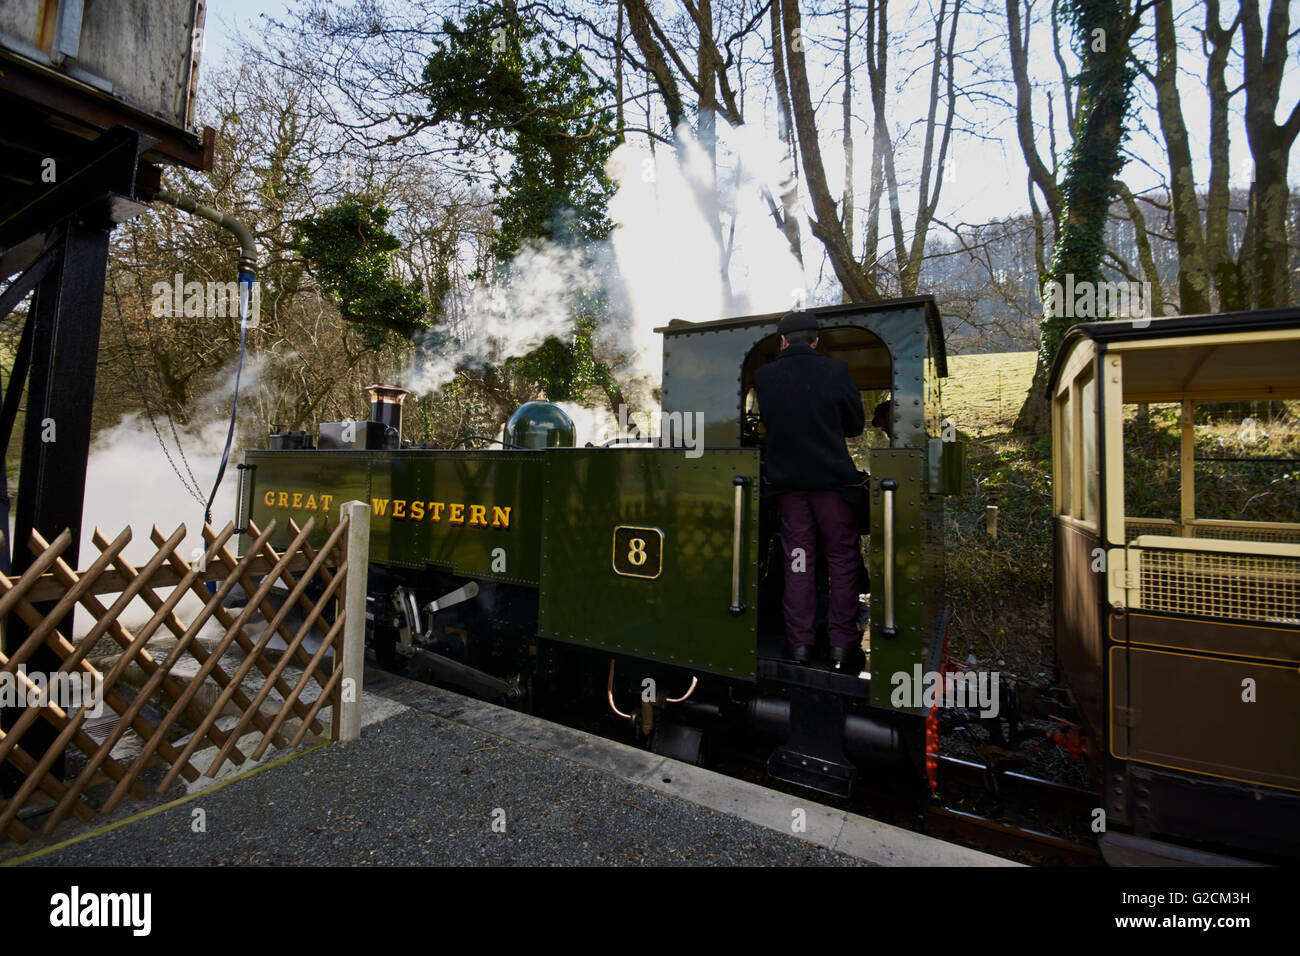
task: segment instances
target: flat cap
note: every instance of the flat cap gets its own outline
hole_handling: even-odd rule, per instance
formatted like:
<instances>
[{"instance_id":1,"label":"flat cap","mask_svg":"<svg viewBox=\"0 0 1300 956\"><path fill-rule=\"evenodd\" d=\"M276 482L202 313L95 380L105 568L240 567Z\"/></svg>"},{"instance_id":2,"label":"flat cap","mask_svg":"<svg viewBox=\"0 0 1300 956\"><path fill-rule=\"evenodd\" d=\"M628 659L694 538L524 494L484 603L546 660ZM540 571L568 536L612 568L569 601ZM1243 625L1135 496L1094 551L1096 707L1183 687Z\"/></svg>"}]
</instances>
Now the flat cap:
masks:
<instances>
[{"instance_id":1,"label":"flat cap","mask_svg":"<svg viewBox=\"0 0 1300 956\"><path fill-rule=\"evenodd\" d=\"M808 330L817 331L819 327L816 319L811 313L804 311L795 311L788 314L781 319L777 327L777 333L781 335L787 335L793 332Z\"/></svg>"}]
</instances>

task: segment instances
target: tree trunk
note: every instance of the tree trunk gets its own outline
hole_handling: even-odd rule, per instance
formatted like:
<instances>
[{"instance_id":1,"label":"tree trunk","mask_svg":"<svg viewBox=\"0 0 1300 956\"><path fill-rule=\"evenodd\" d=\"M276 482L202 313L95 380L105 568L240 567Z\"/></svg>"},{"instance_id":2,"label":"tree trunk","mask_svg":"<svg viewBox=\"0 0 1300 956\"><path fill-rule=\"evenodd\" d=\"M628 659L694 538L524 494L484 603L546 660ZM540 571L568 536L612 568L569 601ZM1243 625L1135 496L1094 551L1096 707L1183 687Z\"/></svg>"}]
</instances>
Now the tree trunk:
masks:
<instances>
[{"instance_id":1,"label":"tree trunk","mask_svg":"<svg viewBox=\"0 0 1300 956\"><path fill-rule=\"evenodd\" d=\"M829 191L821 155L804 54L804 39L797 0L772 0L781 3L786 58L788 65L793 110L801 158L814 215L810 224L813 232L825 247L837 277L852 302L866 302L880 299L879 293L859 266L839 221L835 203Z\"/></svg>"},{"instance_id":2,"label":"tree trunk","mask_svg":"<svg viewBox=\"0 0 1300 956\"><path fill-rule=\"evenodd\" d=\"M624 0L617 0L618 6L615 46L616 111L616 128L619 141L623 140L625 127L624 98L623 51L624 33Z\"/></svg>"},{"instance_id":3,"label":"tree trunk","mask_svg":"<svg viewBox=\"0 0 1300 956\"><path fill-rule=\"evenodd\" d=\"M780 186L781 214L779 224L797 260L802 264L801 240L797 214L798 202L797 152L787 76L783 51L784 45L779 2L770 3L770 22L773 64L773 75L777 104L778 136L785 145L785 157L782 170L787 174ZM784 169L788 161L788 170Z\"/></svg>"},{"instance_id":4,"label":"tree trunk","mask_svg":"<svg viewBox=\"0 0 1300 956\"><path fill-rule=\"evenodd\" d=\"M936 210L942 186L956 103L953 70L954 47L961 4L961 0L955 0L952 10L946 50L942 39L948 0L940 0L939 14L935 24L935 46L933 54L925 138L922 152L917 211L914 223L912 242L905 267L900 275L900 291L903 296L916 295L927 234ZM946 71L946 90L947 108L937 157L933 154L939 98L940 75Z\"/></svg>"},{"instance_id":5,"label":"tree trunk","mask_svg":"<svg viewBox=\"0 0 1300 956\"><path fill-rule=\"evenodd\" d=\"M700 40L697 51L697 70L700 90L697 114L697 135L710 160L709 174L712 185L716 186L716 140L717 78L712 59L708 53L705 37L712 35L712 24L711 0L700 0L698 8L698 25Z\"/></svg>"},{"instance_id":6,"label":"tree trunk","mask_svg":"<svg viewBox=\"0 0 1300 956\"><path fill-rule=\"evenodd\" d=\"M660 46L653 35L650 15L645 0L625 0L629 28L665 105L671 127L675 130L685 117L685 111L679 88Z\"/></svg>"},{"instance_id":7,"label":"tree trunk","mask_svg":"<svg viewBox=\"0 0 1300 956\"><path fill-rule=\"evenodd\" d=\"M1254 222L1253 235L1255 257L1252 279L1252 305L1261 308L1285 305L1289 300L1288 253L1286 228L1289 194L1286 176L1290 149L1300 129L1300 102L1294 106L1286 122L1280 125L1274 121L1286 62L1289 27L1289 0L1272 0L1266 28L1261 28L1259 0L1241 0L1241 17L1243 33L1243 72L1246 95L1246 127L1255 169L1250 219Z\"/></svg>"},{"instance_id":8,"label":"tree trunk","mask_svg":"<svg viewBox=\"0 0 1300 956\"><path fill-rule=\"evenodd\" d=\"M1211 312L1210 275L1204 246L1199 199L1193 169L1188 135L1183 116L1177 82L1177 46L1172 3L1159 3L1154 7L1157 67L1152 79L1156 90L1159 119L1168 154L1175 238L1179 256L1179 311L1184 314L1201 314Z\"/></svg>"},{"instance_id":9,"label":"tree trunk","mask_svg":"<svg viewBox=\"0 0 1300 956\"><path fill-rule=\"evenodd\" d=\"M854 235L854 148L852 132L852 111L851 16L851 0L844 0L844 42L842 62L842 108L844 168L844 188L841 206L841 221L843 231L851 247Z\"/></svg>"},{"instance_id":10,"label":"tree trunk","mask_svg":"<svg viewBox=\"0 0 1300 956\"><path fill-rule=\"evenodd\" d=\"M1206 0L1206 25L1207 61L1206 86L1210 108L1210 168L1205 219L1206 257L1218 297L1219 311L1233 311L1247 307L1239 266L1230 253L1228 232L1230 195L1229 126L1229 97L1225 76L1232 40L1240 20L1236 18L1226 30L1219 23L1219 0Z\"/></svg>"},{"instance_id":11,"label":"tree trunk","mask_svg":"<svg viewBox=\"0 0 1300 956\"><path fill-rule=\"evenodd\" d=\"M1073 6L1069 11L1082 68L1078 82L1075 138L1067 158L1061 190L1063 217L1053 250L1051 279L1064 285L1066 275L1073 275L1075 284L1098 281L1105 250L1105 230L1113 184L1125 162L1120 150L1131 93L1134 72L1129 63L1129 38L1135 24L1129 20L1126 0L1095 0ZM1056 315L1050 299L1045 296L1038 361L1031 391L1017 421L1017 428L1037 435L1046 432L1051 425L1045 390L1048 372L1065 333L1075 321L1072 303L1065 303L1064 314Z\"/></svg>"},{"instance_id":12,"label":"tree trunk","mask_svg":"<svg viewBox=\"0 0 1300 956\"><path fill-rule=\"evenodd\" d=\"M868 75L873 111L873 120L880 149L880 159L884 188L888 196L896 267L900 278L906 266L907 256L903 237L900 205L892 144L885 107L888 54L887 0L877 0L869 6L868 16L874 11L874 46L868 45Z\"/></svg>"},{"instance_id":13,"label":"tree trunk","mask_svg":"<svg viewBox=\"0 0 1300 956\"><path fill-rule=\"evenodd\" d=\"M1020 0L1006 0L1009 44L1013 77L1016 89L1016 127L1018 140L1031 178L1044 197L1053 220L1055 233L1059 228L1062 206L1060 192L1053 173L1049 171L1038 154L1032 116L1032 92L1029 81L1027 64L1028 52L1029 22L1021 23Z\"/></svg>"},{"instance_id":14,"label":"tree trunk","mask_svg":"<svg viewBox=\"0 0 1300 956\"><path fill-rule=\"evenodd\" d=\"M1165 316L1165 305L1162 286L1152 251L1145 219L1130 189L1121 182L1116 182L1116 190L1124 202L1131 223L1135 231L1135 239L1144 276L1151 289L1151 312L1154 317Z\"/></svg>"}]
</instances>

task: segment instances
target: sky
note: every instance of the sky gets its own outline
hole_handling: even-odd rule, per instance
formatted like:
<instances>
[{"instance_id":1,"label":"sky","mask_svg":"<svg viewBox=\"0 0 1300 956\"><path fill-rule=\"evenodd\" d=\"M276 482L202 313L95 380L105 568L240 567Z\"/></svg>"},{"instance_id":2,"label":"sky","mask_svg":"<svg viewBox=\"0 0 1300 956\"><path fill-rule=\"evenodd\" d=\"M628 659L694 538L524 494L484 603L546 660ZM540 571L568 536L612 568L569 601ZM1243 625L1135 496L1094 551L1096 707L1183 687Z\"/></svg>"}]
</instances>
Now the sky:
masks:
<instances>
[{"instance_id":1,"label":"sky","mask_svg":"<svg viewBox=\"0 0 1300 956\"><path fill-rule=\"evenodd\" d=\"M981 130L986 139L955 134L937 216L949 222L978 223L1027 211L1026 170L1009 116L996 129ZM281 16L293 8L293 0L208 0L203 64L210 68L237 56L241 30L255 30L259 13ZM1155 115L1147 106L1130 125L1129 150L1134 154L1121 176L1136 194L1157 187L1168 166ZM1208 173L1208 106L1202 80L1188 73L1189 68L1201 69L1200 57L1186 57L1180 64L1184 74L1179 86L1199 184L1204 188ZM839 148L839 89L829 91L818 114L823 128L823 158L833 194L842 192L843 168ZM1232 186L1248 186L1251 161L1243 121L1244 95L1235 97L1230 129ZM896 118L923 116L927 107L927 77L923 71L890 100L889 111ZM870 131L864 124L854 129L857 154L855 188L860 208L867 193L867 164L870 152ZM892 30L899 31L908 23L924 22L930 0L914 0L914 6L891 5ZM1293 55L1283 87L1281 110L1286 111L1300 98L1300 61ZM1031 41L1031 69L1045 70L1043 78L1051 78L1056 68L1044 35ZM1193 25L1201 17L1191 0L1174 0L1181 24ZM901 44L891 52L891 82L903 73L905 53ZM1139 105L1155 101L1148 82L1138 78ZM1300 162L1293 151L1289 178L1294 186L1300 186ZM909 222L916 200L904 193L904 223ZM1035 102L1035 121L1042 124L1046 117L1045 102ZM827 89L833 78L828 71L820 85L813 76L814 88ZM906 156L900 152L900 179L905 176ZM864 69L855 80L861 91L866 85ZM967 30L976 29L977 20L968 18ZM868 114L865 104L856 111L860 117ZM1048 144L1038 144L1045 159ZM825 38L833 49L837 36Z\"/></svg>"},{"instance_id":2,"label":"sky","mask_svg":"<svg viewBox=\"0 0 1300 956\"><path fill-rule=\"evenodd\" d=\"M284 0L209 0L206 13L204 41L203 64L223 63L241 43L240 31L255 30L258 16L262 12L278 15L287 12L292 5Z\"/></svg>"}]
</instances>

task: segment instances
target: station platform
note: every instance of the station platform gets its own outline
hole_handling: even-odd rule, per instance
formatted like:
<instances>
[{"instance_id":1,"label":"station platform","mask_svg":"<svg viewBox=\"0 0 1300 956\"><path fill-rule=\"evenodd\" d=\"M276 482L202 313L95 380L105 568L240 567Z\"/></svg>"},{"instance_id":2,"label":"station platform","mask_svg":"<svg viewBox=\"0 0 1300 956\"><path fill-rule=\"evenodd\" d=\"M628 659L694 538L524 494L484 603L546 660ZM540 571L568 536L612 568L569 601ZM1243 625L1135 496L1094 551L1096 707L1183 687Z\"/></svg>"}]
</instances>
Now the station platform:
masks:
<instances>
[{"instance_id":1,"label":"station platform","mask_svg":"<svg viewBox=\"0 0 1300 956\"><path fill-rule=\"evenodd\" d=\"M120 819L93 821L80 832L61 831L46 846L7 847L0 864L35 866L225 865L680 866L1014 866L1012 862L885 824L371 668L365 674L365 717L359 741L322 745L287 754L142 811L138 805Z\"/></svg>"}]
</instances>

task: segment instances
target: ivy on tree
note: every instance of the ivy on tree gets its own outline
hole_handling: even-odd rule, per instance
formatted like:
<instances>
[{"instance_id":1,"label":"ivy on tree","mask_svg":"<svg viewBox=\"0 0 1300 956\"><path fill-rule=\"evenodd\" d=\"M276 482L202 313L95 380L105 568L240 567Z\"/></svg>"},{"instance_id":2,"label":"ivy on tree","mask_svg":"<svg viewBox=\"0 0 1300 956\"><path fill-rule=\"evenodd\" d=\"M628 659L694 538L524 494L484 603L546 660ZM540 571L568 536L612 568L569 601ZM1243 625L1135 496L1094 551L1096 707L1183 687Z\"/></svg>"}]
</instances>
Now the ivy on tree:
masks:
<instances>
[{"instance_id":1,"label":"ivy on tree","mask_svg":"<svg viewBox=\"0 0 1300 956\"><path fill-rule=\"evenodd\" d=\"M498 261L507 261L527 238L540 238L572 243L605 237L611 228L605 212L613 187L604 170L615 143L610 110L600 102L610 91L586 71L580 55L492 3L470 11L461 27L449 20L442 25L447 38L439 43L424 69L423 80L433 123L455 123L461 148L484 145L494 152L507 152L514 162L494 185L499 223L490 251Z\"/></svg>"},{"instance_id":2,"label":"ivy on tree","mask_svg":"<svg viewBox=\"0 0 1300 956\"><path fill-rule=\"evenodd\" d=\"M293 246L308 264L322 289L335 298L342 316L359 330L366 348L378 348L393 334L409 341L418 330L429 328L429 305L419 279L406 283L395 277L395 252L402 247L399 240L385 230L391 212L381 204L372 204L361 196L350 194L317 215L293 221Z\"/></svg>"},{"instance_id":3,"label":"ivy on tree","mask_svg":"<svg viewBox=\"0 0 1300 956\"><path fill-rule=\"evenodd\" d=\"M1050 278L1064 285L1066 274L1073 274L1076 285L1082 282L1098 283L1106 250L1104 230L1116 180L1126 161L1121 148L1126 134L1125 126L1136 72L1130 61L1129 40L1135 21L1129 13L1127 0L1063 0L1062 11L1073 29L1075 47L1083 68L1075 81L1078 97L1074 142L1068 154L1061 192L1065 214L1053 252ZM1070 307L1063 316L1055 314L1047 297L1041 327L1040 349L1043 367L1049 367L1066 331L1077 321Z\"/></svg>"},{"instance_id":4,"label":"ivy on tree","mask_svg":"<svg viewBox=\"0 0 1300 956\"><path fill-rule=\"evenodd\" d=\"M510 165L492 184L497 222L488 250L502 269L530 239L575 246L607 236L612 226L605 213L614 188L604 169L617 142L607 86L587 73L580 54L493 3L467 13L462 25L444 21L444 34L422 74L432 122L453 125L461 149L480 148L493 155L509 154ZM589 389L602 390L613 402L618 390L606 366L592 355L592 335L606 307L600 294L575 295L571 304L575 320L571 341L550 337L531 353L505 361L503 371L533 381L550 401L582 400ZM492 382L499 373L488 369L484 381Z\"/></svg>"}]
</instances>

